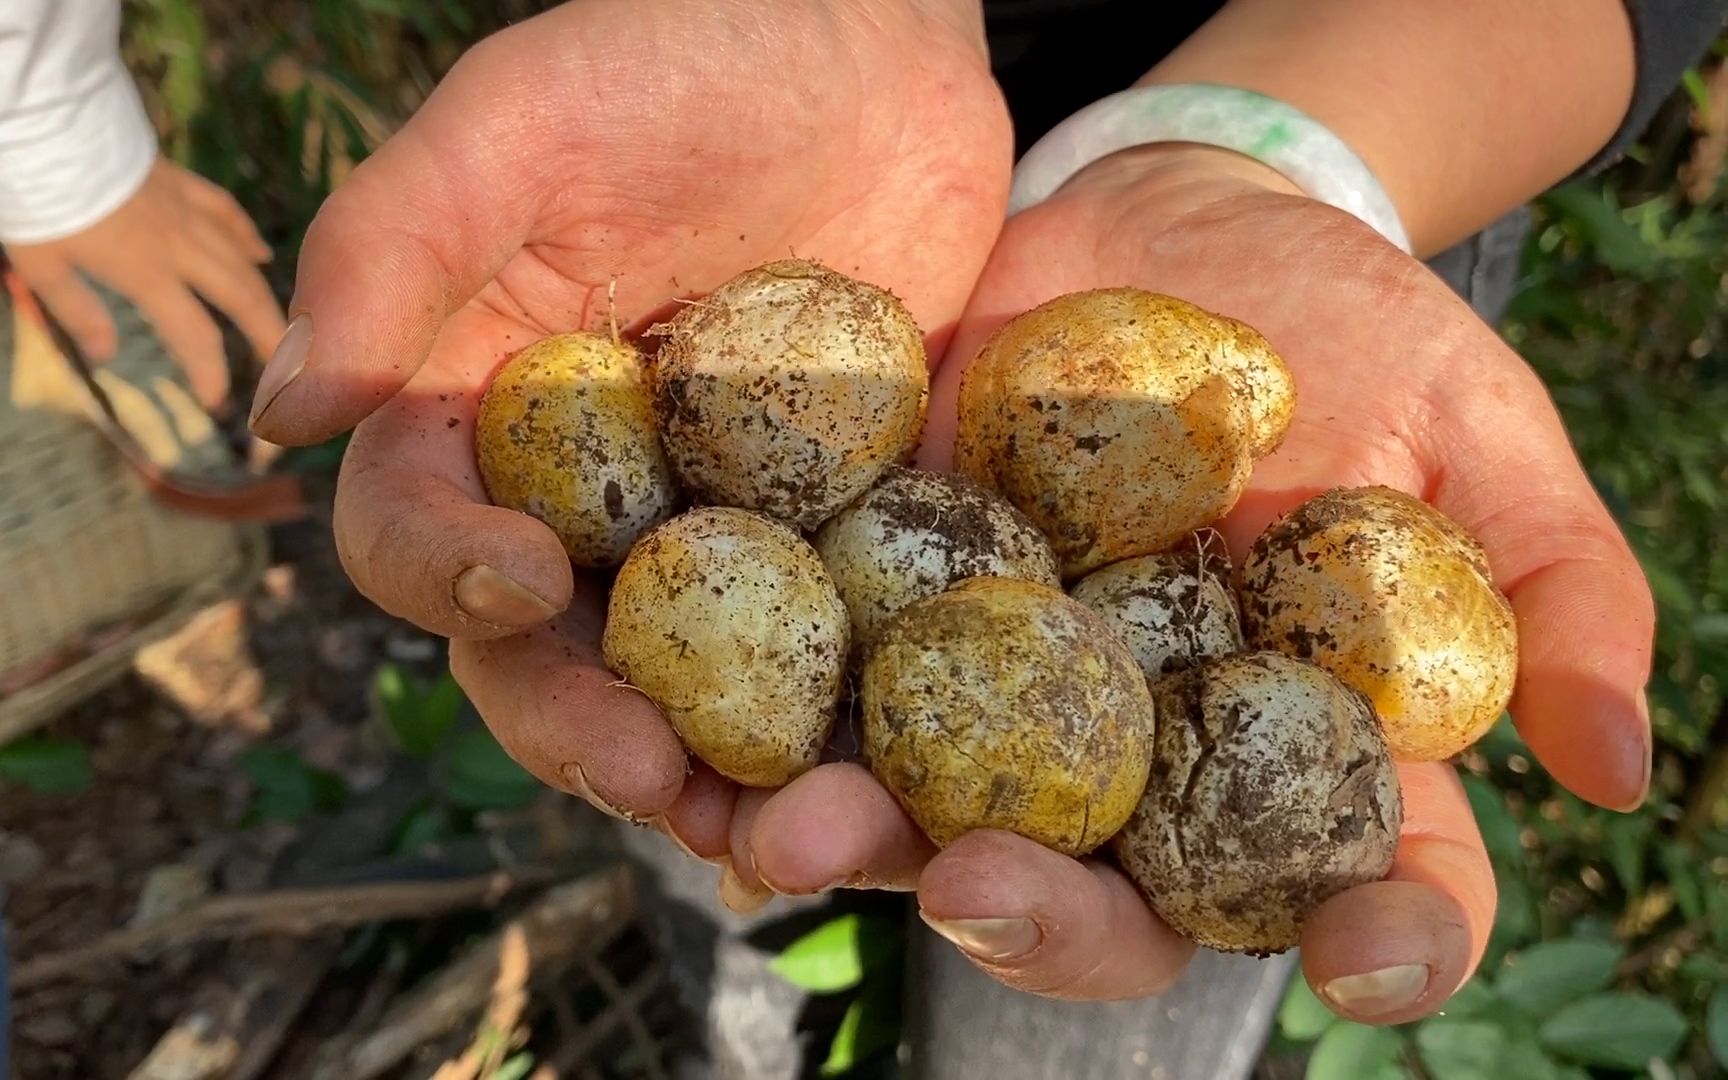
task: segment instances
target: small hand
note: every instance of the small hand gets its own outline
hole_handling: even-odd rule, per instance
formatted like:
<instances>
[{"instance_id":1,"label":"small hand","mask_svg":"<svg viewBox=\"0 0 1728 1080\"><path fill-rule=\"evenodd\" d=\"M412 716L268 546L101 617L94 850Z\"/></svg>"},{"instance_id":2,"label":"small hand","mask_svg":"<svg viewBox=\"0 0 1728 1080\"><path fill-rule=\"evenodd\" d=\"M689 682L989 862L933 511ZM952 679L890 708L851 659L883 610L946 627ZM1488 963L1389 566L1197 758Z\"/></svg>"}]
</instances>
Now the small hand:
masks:
<instances>
[{"instance_id":1,"label":"small hand","mask_svg":"<svg viewBox=\"0 0 1728 1080\"><path fill-rule=\"evenodd\" d=\"M138 192L107 217L77 234L53 242L9 245L6 252L22 279L94 362L112 359L119 345L107 308L81 277L81 273L111 288L136 305L186 373L197 396L208 409L220 406L228 396L229 373L220 330L199 297L229 316L261 357L268 354L284 330L282 311L258 267L272 254L243 208L223 188L165 159L158 159Z\"/></svg>"},{"instance_id":2,"label":"small hand","mask_svg":"<svg viewBox=\"0 0 1728 1080\"><path fill-rule=\"evenodd\" d=\"M1586 800L1621 809L1637 805L1647 785L1651 740L1643 698L1652 641L1652 601L1638 565L1585 477L1539 379L1441 281L1348 216L1295 195L1283 180L1249 160L1213 150L1152 148L1099 162L1047 202L1010 220L968 307L933 393L927 466L946 465L959 372L989 332L1008 318L1067 291L1129 284L1173 294L1258 327L1290 365L1298 384L1298 413L1281 449L1258 466L1250 490L1223 526L1238 557L1276 515L1330 486L1388 484L1419 495L1478 535L1517 614L1522 664L1511 712L1525 740L1559 781ZM1153 993L1172 983L1193 950L1154 917L1126 879L1104 859L1070 860L1005 832L974 832L934 856L892 799L856 765L825 765L760 804L745 842L760 878L783 892L807 892L855 878L918 891L922 913L1004 983L1064 998L1116 998ZM1407 821L1390 878L1336 895L1313 914L1301 942L1307 976L1339 1012L1365 1022L1402 1022L1438 1009L1479 961L1493 917L1496 887L1469 808L1449 765L1401 766Z\"/></svg>"}]
</instances>

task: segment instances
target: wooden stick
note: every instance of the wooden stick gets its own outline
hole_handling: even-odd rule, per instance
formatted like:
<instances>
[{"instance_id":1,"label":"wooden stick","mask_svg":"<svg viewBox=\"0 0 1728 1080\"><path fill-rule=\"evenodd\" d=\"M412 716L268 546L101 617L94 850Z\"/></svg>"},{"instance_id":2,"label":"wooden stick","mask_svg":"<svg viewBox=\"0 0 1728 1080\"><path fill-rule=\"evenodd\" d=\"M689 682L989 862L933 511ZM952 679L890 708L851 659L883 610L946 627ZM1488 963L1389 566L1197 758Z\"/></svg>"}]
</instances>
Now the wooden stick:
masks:
<instances>
[{"instance_id":1,"label":"wooden stick","mask_svg":"<svg viewBox=\"0 0 1728 1080\"><path fill-rule=\"evenodd\" d=\"M127 1080L254 1080L269 1067L294 1023L340 953L341 937L331 935L311 943L279 939L251 943L231 951L224 961L222 975L200 992L194 1003L129 1076Z\"/></svg>"},{"instance_id":2,"label":"wooden stick","mask_svg":"<svg viewBox=\"0 0 1728 1080\"><path fill-rule=\"evenodd\" d=\"M641 1014L640 1006L646 998L646 992L641 1000L625 1005L619 1005L626 1000L626 991L613 974L601 964L590 958L583 965L590 977L606 996L610 1005L618 1005L622 1011L622 1021L643 1060L643 1067L650 1080L669 1080L660 1060L659 1048Z\"/></svg>"},{"instance_id":3,"label":"wooden stick","mask_svg":"<svg viewBox=\"0 0 1728 1080\"><path fill-rule=\"evenodd\" d=\"M556 1052L552 1064L554 1075L565 1076L575 1073L631 1015L635 1013L662 984L665 975L658 967L650 967L612 997L606 1009Z\"/></svg>"},{"instance_id":4,"label":"wooden stick","mask_svg":"<svg viewBox=\"0 0 1728 1080\"><path fill-rule=\"evenodd\" d=\"M71 976L108 961L124 958L146 959L166 949L192 943L255 935L305 936L325 930L352 927L389 919L425 917L462 909L494 905L512 892L556 880L558 873L550 868L524 867L489 874L444 881L384 882L360 885L216 896L176 915L110 933L89 944L23 961L15 970L12 984L18 992Z\"/></svg>"},{"instance_id":5,"label":"wooden stick","mask_svg":"<svg viewBox=\"0 0 1728 1080\"><path fill-rule=\"evenodd\" d=\"M417 1048L467 1022L493 998L503 968L519 947L530 970L603 947L626 927L634 912L634 889L628 868L620 865L544 892L522 915L478 944L453 963L397 1002L379 1023L378 1030L362 1040L330 1076L348 1080L370 1080L396 1067Z\"/></svg>"}]
</instances>

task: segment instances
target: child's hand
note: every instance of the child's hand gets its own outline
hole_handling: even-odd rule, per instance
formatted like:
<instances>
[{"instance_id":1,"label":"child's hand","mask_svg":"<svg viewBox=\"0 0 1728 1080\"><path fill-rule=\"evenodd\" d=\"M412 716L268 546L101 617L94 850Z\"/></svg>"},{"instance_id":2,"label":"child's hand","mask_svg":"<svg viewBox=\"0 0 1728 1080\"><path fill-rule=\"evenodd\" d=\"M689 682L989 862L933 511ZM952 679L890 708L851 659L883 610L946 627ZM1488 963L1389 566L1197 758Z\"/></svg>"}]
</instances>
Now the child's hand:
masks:
<instances>
[{"instance_id":1,"label":"child's hand","mask_svg":"<svg viewBox=\"0 0 1728 1080\"><path fill-rule=\"evenodd\" d=\"M1581 470L1541 383L1516 355L1438 279L1352 218L1294 194L1279 176L1222 151L1165 147L1136 151L1096 164L1052 199L1009 222L961 322L933 393L926 466L946 465L959 372L995 325L1056 295L1094 287L1132 285L1176 295L1259 328L1287 361L1299 383L1296 419L1280 451L1258 466L1249 492L1225 525L1238 556L1276 514L1333 485L1389 484L1425 498L1479 536L1518 615L1522 664L1512 713L1524 738L1555 777L1582 798L1618 809L1637 805L1647 786L1651 739L1643 697L1652 641L1653 603L1637 563ZM1124 877L1100 859L1076 863L1007 833L972 833L934 857L892 799L857 766L828 765L805 775L758 807L744 843L762 880L791 893L855 879L918 891L921 909L994 975L1012 986L1069 998L1116 998L1154 993L1176 978L1192 950L1153 916ZM1437 1010L1478 962L1494 916L1495 884L1468 806L1449 765L1401 767L1407 822L1391 879L1349 890L1318 909L1301 943L1310 981L1345 1015L1368 1022L1400 1022Z\"/></svg>"},{"instance_id":2,"label":"child's hand","mask_svg":"<svg viewBox=\"0 0 1728 1080\"><path fill-rule=\"evenodd\" d=\"M200 298L230 317L261 357L273 350L285 327L281 309L258 267L272 254L246 213L226 190L164 159L158 159L139 191L110 215L80 233L53 242L9 245L6 252L22 279L93 361L111 360L118 346L115 328L104 304L80 277L81 272L116 291L137 306L186 373L197 396L208 409L220 406L228 397L229 373L221 332Z\"/></svg>"}]
</instances>

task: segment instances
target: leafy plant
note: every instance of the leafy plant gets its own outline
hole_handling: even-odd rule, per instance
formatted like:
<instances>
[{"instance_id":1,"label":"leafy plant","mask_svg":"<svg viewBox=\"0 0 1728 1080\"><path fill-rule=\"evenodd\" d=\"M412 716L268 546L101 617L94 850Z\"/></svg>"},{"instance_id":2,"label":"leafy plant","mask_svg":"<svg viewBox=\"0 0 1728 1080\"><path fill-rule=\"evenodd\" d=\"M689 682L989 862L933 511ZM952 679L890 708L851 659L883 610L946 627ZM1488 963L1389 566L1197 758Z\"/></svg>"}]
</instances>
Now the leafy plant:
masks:
<instances>
[{"instance_id":1,"label":"leafy plant","mask_svg":"<svg viewBox=\"0 0 1728 1080\"><path fill-rule=\"evenodd\" d=\"M847 912L830 920L789 944L771 963L771 968L791 983L813 994L839 994L854 991L832 1039L820 1073L825 1077L842 1076L876 1054L898 1043L900 1023L901 967L904 939L898 924L886 918Z\"/></svg>"},{"instance_id":2,"label":"leafy plant","mask_svg":"<svg viewBox=\"0 0 1728 1080\"><path fill-rule=\"evenodd\" d=\"M44 737L25 737L0 747L0 782L15 783L43 794L75 794L90 787L93 776L86 749L80 743Z\"/></svg>"},{"instance_id":3,"label":"leafy plant","mask_svg":"<svg viewBox=\"0 0 1728 1080\"><path fill-rule=\"evenodd\" d=\"M338 775L308 764L299 754L288 748L273 746L256 746L246 751L241 758L241 767L254 785L253 799L246 816L250 822L273 821L291 823L302 821L317 813L338 808L347 797L346 786Z\"/></svg>"},{"instance_id":4,"label":"leafy plant","mask_svg":"<svg viewBox=\"0 0 1728 1080\"><path fill-rule=\"evenodd\" d=\"M417 758L428 758L443 741L455 722L464 702L463 694L449 673L445 672L429 685L415 681L396 665L386 663L375 672L371 688L374 701L397 744L405 753Z\"/></svg>"},{"instance_id":5,"label":"leafy plant","mask_svg":"<svg viewBox=\"0 0 1728 1080\"><path fill-rule=\"evenodd\" d=\"M478 728L457 733L439 747L437 778L440 792L457 806L471 810L514 809L529 804L543 789L542 785L511 759L486 729Z\"/></svg>"}]
</instances>

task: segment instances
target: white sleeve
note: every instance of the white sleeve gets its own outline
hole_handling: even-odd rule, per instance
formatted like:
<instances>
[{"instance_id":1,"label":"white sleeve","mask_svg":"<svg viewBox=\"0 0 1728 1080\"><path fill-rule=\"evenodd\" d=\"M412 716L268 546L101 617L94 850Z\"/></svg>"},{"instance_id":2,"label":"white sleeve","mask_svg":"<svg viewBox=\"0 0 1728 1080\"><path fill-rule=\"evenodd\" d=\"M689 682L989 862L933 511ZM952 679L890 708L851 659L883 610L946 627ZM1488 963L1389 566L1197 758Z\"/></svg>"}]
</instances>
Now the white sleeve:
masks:
<instances>
[{"instance_id":1,"label":"white sleeve","mask_svg":"<svg viewBox=\"0 0 1728 1080\"><path fill-rule=\"evenodd\" d=\"M44 242L77 233L108 216L140 188L158 153L158 145L137 89L119 54L120 0L0 0L0 243Z\"/></svg>"}]
</instances>

